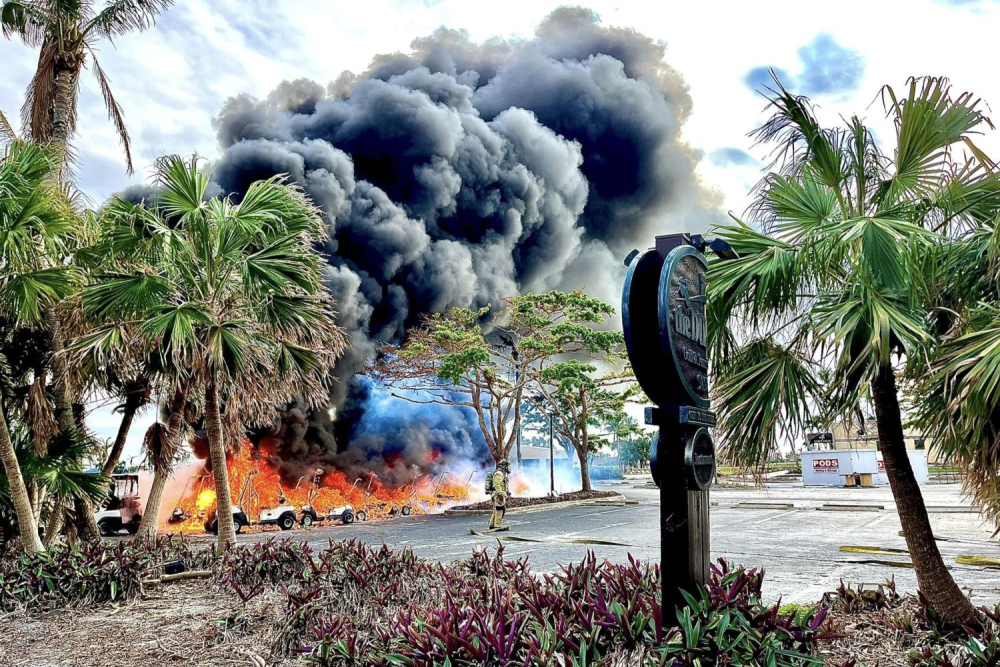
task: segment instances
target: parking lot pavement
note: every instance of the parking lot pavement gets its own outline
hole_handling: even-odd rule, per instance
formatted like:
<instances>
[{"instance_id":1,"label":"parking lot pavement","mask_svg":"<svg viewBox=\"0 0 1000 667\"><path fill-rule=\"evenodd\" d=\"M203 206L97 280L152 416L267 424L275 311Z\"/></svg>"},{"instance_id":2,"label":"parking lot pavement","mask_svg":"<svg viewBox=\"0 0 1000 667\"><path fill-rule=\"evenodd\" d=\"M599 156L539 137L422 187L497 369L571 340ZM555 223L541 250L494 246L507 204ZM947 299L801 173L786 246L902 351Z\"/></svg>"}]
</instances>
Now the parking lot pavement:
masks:
<instances>
[{"instance_id":1,"label":"parking lot pavement","mask_svg":"<svg viewBox=\"0 0 1000 667\"><path fill-rule=\"evenodd\" d=\"M712 489L712 557L766 569L765 594L772 599L804 603L816 601L825 592L835 589L839 581L875 583L894 575L900 590L916 591L914 570L870 561L908 562L908 556L870 556L839 551L842 544L906 549L889 489L806 488L786 483L759 489ZM517 558L527 555L536 571L553 571L562 563L578 561L591 549L599 557L622 563L630 554L644 560L659 560L657 489L631 484L610 486L638 504L618 505L583 505L507 515L510 532L501 535L538 541L504 541L506 557ZM357 538L369 543L412 548L418 555L447 562L468 557L475 548L496 546L497 538L470 534L470 528L481 531L486 528L487 516L428 515L349 525L320 526L284 534L304 539L320 548L330 539ZM955 557L966 553L1000 558L997 541L989 539L994 530L969 509L958 484L933 484L922 487L940 549L960 586L971 591L974 603L995 605L1000 599L1000 571L956 564ZM885 509L872 511L824 511L816 508L828 503L854 505L883 505ZM791 509L758 509L733 507L740 503L791 503ZM256 541L276 534L272 532L240 536L240 542Z\"/></svg>"}]
</instances>

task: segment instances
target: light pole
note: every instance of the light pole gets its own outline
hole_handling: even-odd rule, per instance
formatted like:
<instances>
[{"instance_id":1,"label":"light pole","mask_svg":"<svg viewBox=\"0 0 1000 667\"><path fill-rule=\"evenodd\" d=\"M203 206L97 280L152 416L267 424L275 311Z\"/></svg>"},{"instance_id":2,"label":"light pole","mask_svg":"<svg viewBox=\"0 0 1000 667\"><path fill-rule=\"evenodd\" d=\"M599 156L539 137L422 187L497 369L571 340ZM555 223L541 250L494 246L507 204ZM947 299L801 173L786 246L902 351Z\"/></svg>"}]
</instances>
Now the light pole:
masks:
<instances>
[{"instance_id":1,"label":"light pole","mask_svg":"<svg viewBox=\"0 0 1000 667\"><path fill-rule=\"evenodd\" d=\"M549 425L549 436L550 472L550 496L555 496L554 475L554 445L553 422L553 418L551 413L548 413Z\"/></svg>"}]
</instances>

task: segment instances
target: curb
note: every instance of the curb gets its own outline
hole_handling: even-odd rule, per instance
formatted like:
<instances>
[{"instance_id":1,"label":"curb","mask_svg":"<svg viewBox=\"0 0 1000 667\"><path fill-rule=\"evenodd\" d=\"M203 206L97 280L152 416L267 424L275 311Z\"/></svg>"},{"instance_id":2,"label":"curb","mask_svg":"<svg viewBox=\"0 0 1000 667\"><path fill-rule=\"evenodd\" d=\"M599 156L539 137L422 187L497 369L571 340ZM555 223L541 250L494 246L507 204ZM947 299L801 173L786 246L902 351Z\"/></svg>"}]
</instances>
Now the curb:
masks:
<instances>
[{"instance_id":1,"label":"curb","mask_svg":"<svg viewBox=\"0 0 1000 667\"><path fill-rule=\"evenodd\" d=\"M614 496L548 503L544 503L515 508L510 508L506 511L505 515L534 512L552 508L562 508L588 504L619 503L627 503L626 497L620 493ZM493 510L488 509L466 510L448 509L442 513L446 515L466 516L479 515L487 515L492 514Z\"/></svg>"},{"instance_id":2,"label":"curb","mask_svg":"<svg viewBox=\"0 0 1000 667\"><path fill-rule=\"evenodd\" d=\"M732 509L751 509L774 510L787 510L794 509L795 505L792 503L785 503L775 502L771 503L763 502L740 502L732 505Z\"/></svg>"},{"instance_id":3,"label":"curb","mask_svg":"<svg viewBox=\"0 0 1000 667\"><path fill-rule=\"evenodd\" d=\"M875 512L884 510L886 506L871 504L867 505L861 504L845 504L827 503L815 509L822 511L875 511Z\"/></svg>"}]
</instances>

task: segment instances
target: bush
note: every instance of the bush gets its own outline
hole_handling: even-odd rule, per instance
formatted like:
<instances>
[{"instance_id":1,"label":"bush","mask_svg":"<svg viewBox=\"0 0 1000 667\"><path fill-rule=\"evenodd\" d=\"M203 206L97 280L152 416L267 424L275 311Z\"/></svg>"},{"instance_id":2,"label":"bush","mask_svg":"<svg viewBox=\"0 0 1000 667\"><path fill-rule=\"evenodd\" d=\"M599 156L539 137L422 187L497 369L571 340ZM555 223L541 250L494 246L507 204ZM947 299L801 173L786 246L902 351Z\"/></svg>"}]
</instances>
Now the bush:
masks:
<instances>
[{"instance_id":1,"label":"bush","mask_svg":"<svg viewBox=\"0 0 1000 667\"><path fill-rule=\"evenodd\" d=\"M306 663L324 666L372 666L494 665L590 667L628 663L656 667L718 664L794 666L818 663L811 655L826 629L825 613L803 608L787 614L760 601L761 571L730 568L723 560L714 567L710 584L689 599L690 606L669 615L676 623L666 622L659 601L659 569L631 559L626 565L598 561L592 552L581 563L563 567L557 574L532 574L526 558L507 562L500 546L493 555L476 551L470 559L446 566L416 558L412 551L370 547L355 541L331 543L301 568L300 556L309 554L278 543L265 547L238 547L222 561L222 579L246 602L270 582L281 581L286 605L285 622L275 648L276 654L300 653Z\"/></svg>"},{"instance_id":2,"label":"bush","mask_svg":"<svg viewBox=\"0 0 1000 667\"><path fill-rule=\"evenodd\" d=\"M8 554L0 558L0 610L9 611L19 608L34 609L127 600L137 597L142 591L142 580L156 572L165 562L182 559L192 568L211 563L214 558L209 550L193 547L182 540L161 537L157 542L142 545L120 542L92 541L71 546L56 545L38 554Z\"/></svg>"}]
</instances>

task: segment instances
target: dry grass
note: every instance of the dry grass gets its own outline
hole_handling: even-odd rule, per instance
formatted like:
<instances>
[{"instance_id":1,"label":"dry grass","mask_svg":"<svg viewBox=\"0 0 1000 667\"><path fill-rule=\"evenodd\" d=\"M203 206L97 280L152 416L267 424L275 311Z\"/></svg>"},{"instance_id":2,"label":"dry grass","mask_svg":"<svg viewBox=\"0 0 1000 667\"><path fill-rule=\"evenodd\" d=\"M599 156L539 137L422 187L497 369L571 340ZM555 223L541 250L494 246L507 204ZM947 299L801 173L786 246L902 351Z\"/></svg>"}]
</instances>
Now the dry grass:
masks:
<instances>
[{"instance_id":1,"label":"dry grass","mask_svg":"<svg viewBox=\"0 0 1000 667\"><path fill-rule=\"evenodd\" d=\"M213 582L188 580L158 587L139 600L124 605L109 605L87 610L60 609L33 615L18 613L0 617L0 665L15 667L120 667L210 665L229 665L254 666L295 664L294 659L271 662L264 661L273 643L275 629L281 625L282 603L280 591L272 591L252 601L243 623L233 623L232 612L240 606L237 599Z\"/></svg>"}]
</instances>

